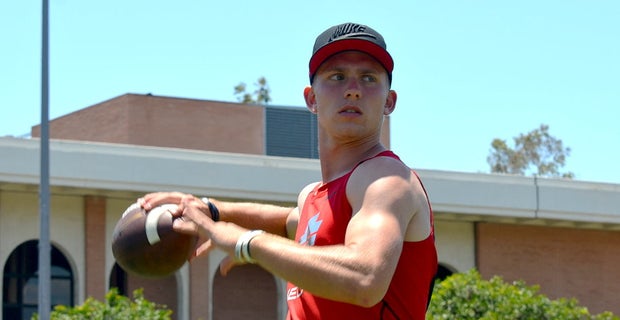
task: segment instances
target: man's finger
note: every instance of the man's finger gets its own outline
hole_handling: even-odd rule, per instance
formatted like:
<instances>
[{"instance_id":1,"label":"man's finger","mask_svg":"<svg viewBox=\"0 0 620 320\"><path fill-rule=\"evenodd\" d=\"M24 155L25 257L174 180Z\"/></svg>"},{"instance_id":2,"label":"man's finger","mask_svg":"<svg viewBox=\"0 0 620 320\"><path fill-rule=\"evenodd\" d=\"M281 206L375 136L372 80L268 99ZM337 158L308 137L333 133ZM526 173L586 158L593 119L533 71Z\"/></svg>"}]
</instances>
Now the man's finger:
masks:
<instances>
[{"instance_id":1,"label":"man's finger","mask_svg":"<svg viewBox=\"0 0 620 320\"><path fill-rule=\"evenodd\" d=\"M199 229L197 225L193 221L184 219L183 217L178 217L180 218L175 218L173 221L173 229L178 232L186 234L197 235L199 234Z\"/></svg>"},{"instance_id":2,"label":"man's finger","mask_svg":"<svg viewBox=\"0 0 620 320\"><path fill-rule=\"evenodd\" d=\"M205 240L207 241L202 241L198 244L194 253L194 257L199 257L205 255L207 255L214 247L210 239Z\"/></svg>"}]
</instances>

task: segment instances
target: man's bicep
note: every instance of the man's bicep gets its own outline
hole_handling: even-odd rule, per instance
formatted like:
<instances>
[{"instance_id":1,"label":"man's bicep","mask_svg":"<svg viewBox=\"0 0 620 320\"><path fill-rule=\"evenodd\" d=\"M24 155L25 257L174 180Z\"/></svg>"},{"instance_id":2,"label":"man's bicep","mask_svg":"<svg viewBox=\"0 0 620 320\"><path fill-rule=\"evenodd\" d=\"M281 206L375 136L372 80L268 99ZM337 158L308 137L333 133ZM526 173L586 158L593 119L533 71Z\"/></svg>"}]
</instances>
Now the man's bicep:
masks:
<instances>
[{"instance_id":1,"label":"man's bicep","mask_svg":"<svg viewBox=\"0 0 620 320\"><path fill-rule=\"evenodd\" d=\"M286 223L286 227L287 237L290 239L294 240L295 238L297 227L299 220L299 207L294 207L296 208L292 209L287 218Z\"/></svg>"},{"instance_id":2,"label":"man's bicep","mask_svg":"<svg viewBox=\"0 0 620 320\"><path fill-rule=\"evenodd\" d=\"M370 254L382 255L391 254L396 255L396 261L400 253L408 225L413 216L413 195L407 169L391 166L391 159L383 159L359 168L356 174L352 175L347 186L347 196L353 210L353 215L347 231L347 240L352 244L360 243L365 246L370 244L379 251Z\"/></svg>"},{"instance_id":3,"label":"man's bicep","mask_svg":"<svg viewBox=\"0 0 620 320\"><path fill-rule=\"evenodd\" d=\"M399 224L396 218L390 213L376 211L368 212L361 210L351 220L347 228L344 245L355 252L355 256L358 261L359 265L363 267L366 273L374 275L377 284L381 284L380 287L386 290L395 271L403 246L403 236L399 231Z\"/></svg>"}]
</instances>

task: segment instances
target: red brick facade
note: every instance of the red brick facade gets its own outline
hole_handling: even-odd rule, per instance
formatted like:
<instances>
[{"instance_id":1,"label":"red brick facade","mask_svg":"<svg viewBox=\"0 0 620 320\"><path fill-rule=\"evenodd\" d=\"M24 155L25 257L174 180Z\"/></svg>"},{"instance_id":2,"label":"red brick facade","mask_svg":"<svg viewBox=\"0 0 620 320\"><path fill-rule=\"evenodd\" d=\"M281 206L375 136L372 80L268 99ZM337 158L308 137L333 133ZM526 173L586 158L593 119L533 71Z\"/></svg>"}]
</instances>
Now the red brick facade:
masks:
<instances>
[{"instance_id":1,"label":"red brick facade","mask_svg":"<svg viewBox=\"0 0 620 320\"><path fill-rule=\"evenodd\" d=\"M214 151L251 154L265 154L265 125L264 106L202 100L163 97L146 95L126 94L74 112L50 121L50 138L55 139L80 140L87 141L104 142ZM384 144L389 147L389 117L386 117L381 139ZM40 136L40 126L34 126L31 133L34 138Z\"/></svg>"},{"instance_id":2,"label":"red brick facade","mask_svg":"<svg viewBox=\"0 0 620 320\"><path fill-rule=\"evenodd\" d=\"M476 232L477 267L483 277L488 278L499 274L507 281L523 280L529 285L539 285L541 292L553 299L563 297L567 298L574 297L578 299L581 305L587 306L593 314L608 310L620 315L620 299L616 293L620 291L620 255L616 253L620 247L620 232L612 231L569 228L489 223L477 223Z\"/></svg>"}]
</instances>

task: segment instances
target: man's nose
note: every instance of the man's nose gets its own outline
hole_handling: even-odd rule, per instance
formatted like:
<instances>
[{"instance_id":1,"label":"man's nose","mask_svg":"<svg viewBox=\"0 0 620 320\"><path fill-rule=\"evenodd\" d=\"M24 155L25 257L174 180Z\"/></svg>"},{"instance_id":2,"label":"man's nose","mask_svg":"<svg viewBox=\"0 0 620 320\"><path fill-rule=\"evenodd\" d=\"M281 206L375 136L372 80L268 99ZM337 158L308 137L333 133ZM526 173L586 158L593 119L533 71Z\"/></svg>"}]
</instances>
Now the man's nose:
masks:
<instances>
[{"instance_id":1,"label":"man's nose","mask_svg":"<svg viewBox=\"0 0 620 320\"><path fill-rule=\"evenodd\" d=\"M346 99L360 99L361 97L361 91L358 83L354 81L350 81L344 93L345 100Z\"/></svg>"}]
</instances>

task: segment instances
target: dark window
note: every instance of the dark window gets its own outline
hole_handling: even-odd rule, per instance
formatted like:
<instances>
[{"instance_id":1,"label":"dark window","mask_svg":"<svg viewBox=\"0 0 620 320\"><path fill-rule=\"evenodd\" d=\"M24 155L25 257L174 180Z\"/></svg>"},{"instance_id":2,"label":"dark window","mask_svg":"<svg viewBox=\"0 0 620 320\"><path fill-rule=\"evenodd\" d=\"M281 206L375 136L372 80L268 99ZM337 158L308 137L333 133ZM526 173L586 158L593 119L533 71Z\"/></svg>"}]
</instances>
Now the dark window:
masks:
<instances>
[{"instance_id":1,"label":"dark window","mask_svg":"<svg viewBox=\"0 0 620 320\"><path fill-rule=\"evenodd\" d=\"M440 264L439 263L437 273L435 277L435 281L436 280L442 281L453 274L453 271L451 270L447 267Z\"/></svg>"},{"instance_id":2,"label":"dark window","mask_svg":"<svg viewBox=\"0 0 620 320\"><path fill-rule=\"evenodd\" d=\"M110 275L109 286L111 288L117 288L120 295L124 295L129 297L133 296L127 292L127 275L125 271L116 263L115 263Z\"/></svg>"},{"instance_id":3,"label":"dark window","mask_svg":"<svg viewBox=\"0 0 620 320\"><path fill-rule=\"evenodd\" d=\"M30 240L17 247L10 255L4 267L3 274L3 319L31 319L32 314L38 311L38 240ZM71 268L68 261L60 251L52 246L51 255L51 306L60 305L73 306L74 296L74 282Z\"/></svg>"},{"instance_id":4,"label":"dark window","mask_svg":"<svg viewBox=\"0 0 620 320\"><path fill-rule=\"evenodd\" d=\"M303 108L270 107L266 107L266 154L274 156L309 158L318 159L317 128L316 115Z\"/></svg>"}]
</instances>

